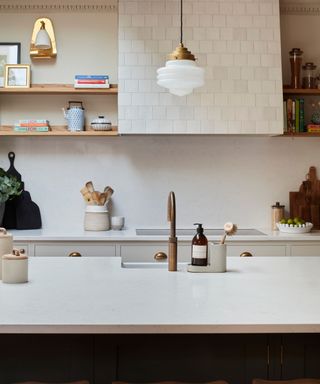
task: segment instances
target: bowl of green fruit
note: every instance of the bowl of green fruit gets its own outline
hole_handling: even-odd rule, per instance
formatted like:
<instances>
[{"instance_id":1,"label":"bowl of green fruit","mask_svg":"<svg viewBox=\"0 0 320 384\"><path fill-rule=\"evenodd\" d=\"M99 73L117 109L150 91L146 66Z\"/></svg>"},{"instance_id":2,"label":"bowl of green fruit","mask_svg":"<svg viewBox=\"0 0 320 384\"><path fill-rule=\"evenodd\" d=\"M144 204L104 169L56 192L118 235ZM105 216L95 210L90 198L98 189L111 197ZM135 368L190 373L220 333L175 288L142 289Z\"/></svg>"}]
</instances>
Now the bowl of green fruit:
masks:
<instances>
[{"instance_id":1,"label":"bowl of green fruit","mask_svg":"<svg viewBox=\"0 0 320 384\"><path fill-rule=\"evenodd\" d=\"M294 217L296 218L292 218L282 219L280 222L276 223L277 226L280 232L295 234L299 234L306 233L310 232L313 226L313 224L309 222L306 222L302 219L298 217Z\"/></svg>"}]
</instances>

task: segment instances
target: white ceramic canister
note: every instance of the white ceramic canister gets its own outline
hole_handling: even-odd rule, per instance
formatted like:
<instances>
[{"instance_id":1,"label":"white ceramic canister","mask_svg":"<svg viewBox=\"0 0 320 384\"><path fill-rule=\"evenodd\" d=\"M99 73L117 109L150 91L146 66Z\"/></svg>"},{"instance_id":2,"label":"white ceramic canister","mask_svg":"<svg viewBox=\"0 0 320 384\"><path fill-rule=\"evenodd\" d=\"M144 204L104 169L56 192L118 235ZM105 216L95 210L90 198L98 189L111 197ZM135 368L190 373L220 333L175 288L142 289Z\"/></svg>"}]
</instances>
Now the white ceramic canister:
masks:
<instances>
[{"instance_id":1,"label":"white ceramic canister","mask_svg":"<svg viewBox=\"0 0 320 384\"><path fill-rule=\"evenodd\" d=\"M2 264L1 259L3 255L12 253L13 248L13 236L9 233L7 232L5 228L0 228L0 281L2 278Z\"/></svg>"},{"instance_id":2,"label":"white ceramic canister","mask_svg":"<svg viewBox=\"0 0 320 384\"><path fill-rule=\"evenodd\" d=\"M28 258L26 254L14 250L12 253L3 255L2 258L2 279L3 283L12 283L10 284L24 283L28 282Z\"/></svg>"},{"instance_id":3,"label":"white ceramic canister","mask_svg":"<svg viewBox=\"0 0 320 384\"><path fill-rule=\"evenodd\" d=\"M86 207L84 222L84 229L88 231L105 231L110 229L110 223L109 214L107 208L104 206L98 206L90 205Z\"/></svg>"},{"instance_id":4,"label":"white ceramic canister","mask_svg":"<svg viewBox=\"0 0 320 384\"><path fill-rule=\"evenodd\" d=\"M215 243L209 242L208 244L208 248L209 260L210 264L213 268L213 272L226 272L227 268L227 267L226 244Z\"/></svg>"}]
</instances>

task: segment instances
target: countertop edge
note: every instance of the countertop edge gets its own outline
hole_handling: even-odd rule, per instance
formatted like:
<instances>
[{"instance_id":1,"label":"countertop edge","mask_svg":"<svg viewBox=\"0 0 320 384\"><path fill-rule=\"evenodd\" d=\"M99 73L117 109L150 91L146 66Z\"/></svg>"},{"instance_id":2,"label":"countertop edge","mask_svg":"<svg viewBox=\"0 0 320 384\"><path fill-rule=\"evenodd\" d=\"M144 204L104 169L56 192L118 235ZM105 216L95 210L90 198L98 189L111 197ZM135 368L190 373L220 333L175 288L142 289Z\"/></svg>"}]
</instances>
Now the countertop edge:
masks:
<instances>
[{"instance_id":1,"label":"countertop edge","mask_svg":"<svg viewBox=\"0 0 320 384\"><path fill-rule=\"evenodd\" d=\"M276 333L320 333L320 324L235 324L229 325L223 324L219 325L215 324L196 324L192 325L180 324L141 324L131 325L127 324L121 325L113 324L109 325L105 324L94 324L88 325L74 324L64 325L66 324L56 325L51 324L45 325L36 324L28 325L18 324L16 325L0 325L0 334L56 334L156 334L224 334L247 334Z\"/></svg>"}]
</instances>

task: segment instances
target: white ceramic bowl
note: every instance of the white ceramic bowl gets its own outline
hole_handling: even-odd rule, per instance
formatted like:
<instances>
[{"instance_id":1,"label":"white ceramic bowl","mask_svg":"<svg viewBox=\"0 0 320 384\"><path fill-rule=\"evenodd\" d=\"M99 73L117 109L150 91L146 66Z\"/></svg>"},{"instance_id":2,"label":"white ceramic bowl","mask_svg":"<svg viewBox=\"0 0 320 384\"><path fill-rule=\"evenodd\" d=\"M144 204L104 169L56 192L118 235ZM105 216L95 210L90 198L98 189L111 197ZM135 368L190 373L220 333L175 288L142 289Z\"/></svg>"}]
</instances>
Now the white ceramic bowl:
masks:
<instances>
[{"instance_id":1,"label":"white ceramic bowl","mask_svg":"<svg viewBox=\"0 0 320 384\"><path fill-rule=\"evenodd\" d=\"M306 222L306 223L299 226L295 226L287 224L282 224L278 222L276 224L280 232L291 234L299 234L306 233L310 232L313 226L313 224L309 222Z\"/></svg>"}]
</instances>

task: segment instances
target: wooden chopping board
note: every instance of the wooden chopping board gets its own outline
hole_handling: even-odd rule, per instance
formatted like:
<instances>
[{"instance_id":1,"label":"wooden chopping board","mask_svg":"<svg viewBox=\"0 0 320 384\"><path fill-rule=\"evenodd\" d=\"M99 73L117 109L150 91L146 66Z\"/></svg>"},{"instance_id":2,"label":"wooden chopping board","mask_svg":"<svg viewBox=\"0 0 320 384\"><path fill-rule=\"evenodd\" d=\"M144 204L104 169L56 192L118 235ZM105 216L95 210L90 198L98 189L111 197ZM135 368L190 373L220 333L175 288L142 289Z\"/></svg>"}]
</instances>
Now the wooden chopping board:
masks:
<instances>
[{"instance_id":1,"label":"wooden chopping board","mask_svg":"<svg viewBox=\"0 0 320 384\"><path fill-rule=\"evenodd\" d=\"M290 208L290 217L294 218L298 216L306 221L313 223L315 229L320 229L320 180L317 179L316 170L314 166L309 167L309 172L306 176L306 180L303 181L298 192L289 192Z\"/></svg>"}]
</instances>

